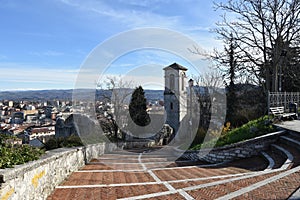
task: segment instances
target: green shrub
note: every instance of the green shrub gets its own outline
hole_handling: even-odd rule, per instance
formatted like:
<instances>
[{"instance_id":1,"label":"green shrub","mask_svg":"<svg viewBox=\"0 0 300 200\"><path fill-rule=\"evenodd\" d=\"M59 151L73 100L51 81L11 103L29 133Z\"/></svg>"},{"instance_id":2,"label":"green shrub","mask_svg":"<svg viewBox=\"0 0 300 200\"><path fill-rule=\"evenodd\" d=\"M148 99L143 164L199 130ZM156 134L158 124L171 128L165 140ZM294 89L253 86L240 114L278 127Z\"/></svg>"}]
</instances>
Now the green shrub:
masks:
<instances>
[{"instance_id":1,"label":"green shrub","mask_svg":"<svg viewBox=\"0 0 300 200\"><path fill-rule=\"evenodd\" d=\"M238 128L236 128L227 132L223 133L221 137L218 139L214 138L211 140L207 142L193 146L191 149L196 150L202 148L211 147L215 146L218 147L226 145L231 144L249 139L269 133L273 132L276 130L273 126L269 117L268 116L264 116L255 120L250 121L247 123Z\"/></svg>"},{"instance_id":2,"label":"green shrub","mask_svg":"<svg viewBox=\"0 0 300 200\"><path fill-rule=\"evenodd\" d=\"M63 146L66 147L82 146L83 146L83 144L79 136L72 135L68 137L63 141Z\"/></svg>"},{"instance_id":3,"label":"green shrub","mask_svg":"<svg viewBox=\"0 0 300 200\"><path fill-rule=\"evenodd\" d=\"M57 148L68 147L83 146L83 144L79 136L73 135L70 136L65 138L64 137L54 138L49 139L45 144L45 149L48 150L56 149Z\"/></svg>"},{"instance_id":4,"label":"green shrub","mask_svg":"<svg viewBox=\"0 0 300 200\"><path fill-rule=\"evenodd\" d=\"M59 143L58 138L53 138L49 139L46 143L45 141L45 148L46 150L50 150L60 148L60 144Z\"/></svg>"},{"instance_id":5,"label":"green shrub","mask_svg":"<svg viewBox=\"0 0 300 200\"><path fill-rule=\"evenodd\" d=\"M5 144L2 139L2 142L0 148L0 168L10 168L14 166L15 165L23 164L27 162L39 159L40 157L44 152L44 151L38 148L33 147L29 145L13 145Z\"/></svg>"}]
</instances>

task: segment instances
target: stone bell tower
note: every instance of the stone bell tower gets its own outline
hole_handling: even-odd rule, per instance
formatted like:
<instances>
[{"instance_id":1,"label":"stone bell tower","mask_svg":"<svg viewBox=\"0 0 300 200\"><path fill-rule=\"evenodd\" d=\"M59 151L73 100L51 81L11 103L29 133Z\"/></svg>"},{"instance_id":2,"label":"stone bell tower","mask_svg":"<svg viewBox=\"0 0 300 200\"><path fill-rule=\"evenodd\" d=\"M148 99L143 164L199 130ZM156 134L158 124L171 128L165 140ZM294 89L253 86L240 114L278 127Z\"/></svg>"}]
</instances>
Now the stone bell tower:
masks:
<instances>
[{"instance_id":1,"label":"stone bell tower","mask_svg":"<svg viewBox=\"0 0 300 200\"><path fill-rule=\"evenodd\" d=\"M187 80L186 75L187 68L184 67L176 63L174 63L164 68L165 74L164 79L165 79L164 102L165 111L167 115L166 123L170 125L174 130L175 135L176 134L180 126L180 124L182 120L187 114L187 98L186 85L187 83L186 78Z\"/></svg>"}]
</instances>

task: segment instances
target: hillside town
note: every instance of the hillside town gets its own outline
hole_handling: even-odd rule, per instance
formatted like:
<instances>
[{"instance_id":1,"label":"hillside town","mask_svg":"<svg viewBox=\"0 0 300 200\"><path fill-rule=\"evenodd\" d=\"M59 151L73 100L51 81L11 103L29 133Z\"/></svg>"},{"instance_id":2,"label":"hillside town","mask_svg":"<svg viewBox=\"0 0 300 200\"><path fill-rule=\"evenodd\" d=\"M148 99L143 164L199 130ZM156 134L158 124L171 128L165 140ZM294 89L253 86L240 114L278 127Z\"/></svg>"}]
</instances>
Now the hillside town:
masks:
<instances>
[{"instance_id":1,"label":"hillside town","mask_svg":"<svg viewBox=\"0 0 300 200\"><path fill-rule=\"evenodd\" d=\"M72 101L54 100L42 102L40 101L22 101L4 100L0 102L0 134L3 134L17 137L18 139L14 140L14 143L23 144L29 144L33 146L41 147L48 139L56 137L66 137L76 133L73 121L70 117L73 113ZM112 103L105 103L101 101L97 101L95 105L98 119L105 119L109 113L113 113L114 109ZM163 101L152 101L147 104L149 114L150 113L163 113ZM86 107L85 102L80 102L80 107ZM128 109L128 105L123 105L124 110Z\"/></svg>"},{"instance_id":2,"label":"hillside town","mask_svg":"<svg viewBox=\"0 0 300 200\"><path fill-rule=\"evenodd\" d=\"M41 146L43 142L50 138L55 136L55 131L56 119L59 118L67 119L72 112L72 106L71 102L67 101L50 101L46 102L24 101L19 101L5 100L0 102L0 130L1 134L13 135L18 137L17 143L25 143L30 144L34 146Z\"/></svg>"}]
</instances>

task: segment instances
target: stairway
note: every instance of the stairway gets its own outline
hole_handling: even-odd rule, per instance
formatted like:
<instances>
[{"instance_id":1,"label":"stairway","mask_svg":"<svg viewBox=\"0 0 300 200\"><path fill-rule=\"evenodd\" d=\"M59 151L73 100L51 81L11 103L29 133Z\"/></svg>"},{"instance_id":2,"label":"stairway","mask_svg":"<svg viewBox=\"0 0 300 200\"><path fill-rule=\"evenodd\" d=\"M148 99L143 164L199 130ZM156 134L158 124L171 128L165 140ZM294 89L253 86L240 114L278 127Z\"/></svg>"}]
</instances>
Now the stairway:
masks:
<instances>
[{"instance_id":1,"label":"stairway","mask_svg":"<svg viewBox=\"0 0 300 200\"><path fill-rule=\"evenodd\" d=\"M48 200L63 199L130 199L230 199L299 199L300 173L300 133L288 132L280 137L278 141L260 155L224 164L212 164L201 162L193 162L188 160L178 159L167 154L163 154L152 149L134 150L130 152L123 151L109 153L92 160L81 169L74 173L58 187L48 198Z\"/></svg>"}]
</instances>

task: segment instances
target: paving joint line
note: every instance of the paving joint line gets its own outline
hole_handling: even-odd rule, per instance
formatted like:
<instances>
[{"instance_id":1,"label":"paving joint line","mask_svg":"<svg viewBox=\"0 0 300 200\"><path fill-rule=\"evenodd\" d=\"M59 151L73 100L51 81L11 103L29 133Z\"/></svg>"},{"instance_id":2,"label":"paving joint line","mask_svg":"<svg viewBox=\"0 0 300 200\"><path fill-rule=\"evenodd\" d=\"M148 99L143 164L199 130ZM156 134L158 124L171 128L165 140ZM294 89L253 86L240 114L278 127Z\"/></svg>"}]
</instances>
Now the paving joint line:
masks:
<instances>
[{"instance_id":1,"label":"paving joint line","mask_svg":"<svg viewBox=\"0 0 300 200\"><path fill-rule=\"evenodd\" d=\"M252 174L247 175L240 177L232 178L224 180L214 182L203 184L198 185L184 188L182 188L186 191L188 191L200 189L205 187L209 187L226 183L234 181L243 180L243 179L252 178L258 176L264 175L277 172L283 171L285 169L278 168L280 169L276 169L267 171L263 171L255 172Z\"/></svg>"},{"instance_id":2,"label":"paving joint line","mask_svg":"<svg viewBox=\"0 0 300 200\"><path fill-rule=\"evenodd\" d=\"M175 189L171 191L161 192L143 195L128 198L124 198L121 200L127 200L142 199L161 196L173 194L178 193L184 196L184 198L188 199L184 194L186 194L190 196L186 191L188 191L216 185L229 182L236 180L240 180L257 176L270 173L283 171L281 170L283 169L274 169L276 170L266 171L254 172L235 174L224 175L211 177L205 177L193 179L188 179L169 181L162 181L157 177L160 181L161 182L151 182L131 183L117 184L97 185L93 185L71 186L60 186L56 187L59 189L72 188L81 188L102 187L108 187L127 186L148 185L165 184L165 183L169 184L175 182L179 182L203 180L213 178L220 178L225 177L226 179L226 176L231 177L231 175L236 176L243 176L241 177L240 177L228 179L224 181L219 181L208 184L205 184L199 185L196 189L195 186L184 188L179 189ZM193 197L189 198L189 199L193 199ZM156 179L155 177L156 181L159 181Z\"/></svg>"},{"instance_id":3,"label":"paving joint line","mask_svg":"<svg viewBox=\"0 0 300 200\"><path fill-rule=\"evenodd\" d=\"M107 184L89 185L83 185L65 186L58 186L55 188L66 188L64 189L71 188L78 188L97 187L110 187L127 186L146 185L153 185L166 183L170 184L171 183L176 183L192 181L197 181L213 179L224 178L241 176L251 174L256 173L258 172L250 172L248 173L234 174L215 176L209 177L205 177L189 179L184 179L168 181L155 182L147 182L129 183L125 183L111 184Z\"/></svg>"},{"instance_id":4,"label":"paving joint line","mask_svg":"<svg viewBox=\"0 0 300 200\"><path fill-rule=\"evenodd\" d=\"M140 153L138 158L138 162L142 167L144 171L147 171L147 168L143 162L142 164L141 158L143 153Z\"/></svg>"},{"instance_id":5,"label":"paving joint line","mask_svg":"<svg viewBox=\"0 0 300 200\"><path fill-rule=\"evenodd\" d=\"M156 185L159 183L155 182L140 182L136 183L126 183L110 184L106 184L90 185L78 185L62 186L58 186L55 188L60 189L68 189L85 188L96 188L111 187L115 187L132 186L149 185Z\"/></svg>"},{"instance_id":6,"label":"paving joint line","mask_svg":"<svg viewBox=\"0 0 300 200\"><path fill-rule=\"evenodd\" d=\"M101 173L106 172L104 173L111 172L145 172L145 170L141 169L135 169L127 170L117 169L114 169L110 170L79 170L74 172L83 173Z\"/></svg>"},{"instance_id":7,"label":"paving joint line","mask_svg":"<svg viewBox=\"0 0 300 200\"><path fill-rule=\"evenodd\" d=\"M138 162L130 162L132 163L128 162L126 163L114 162L110 162L107 161L103 162L91 162L91 164L114 164L118 165L121 164L119 165L134 164L138 164ZM172 161L165 161L163 162L145 162L142 164L167 164L165 163L170 164L175 163Z\"/></svg>"},{"instance_id":8,"label":"paving joint line","mask_svg":"<svg viewBox=\"0 0 300 200\"><path fill-rule=\"evenodd\" d=\"M179 192L179 194L185 198L187 200L193 200L194 198L189 195L189 194L182 190L179 191L174 188L171 184L167 182L163 182L153 171L149 169L148 171L147 168L144 163L143 163L141 158L143 153L142 152L139 156L139 160L138 158L140 164L141 164L143 168L147 170L147 171L150 175L157 183L162 184L171 192Z\"/></svg>"},{"instance_id":9,"label":"paving joint line","mask_svg":"<svg viewBox=\"0 0 300 200\"><path fill-rule=\"evenodd\" d=\"M276 181L287 176L297 172L300 170L300 166L297 167L280 173L281 174L275 175L273 176L264 180L251 185L243 188L234 192L231 193L223 196L217 199L220 200L224 200L231 199L235 197L239 196L243 194L251 191L268 184L272 182Z\"/></svg>"}]
</instances>

